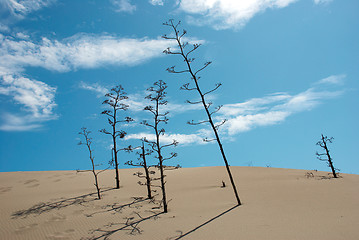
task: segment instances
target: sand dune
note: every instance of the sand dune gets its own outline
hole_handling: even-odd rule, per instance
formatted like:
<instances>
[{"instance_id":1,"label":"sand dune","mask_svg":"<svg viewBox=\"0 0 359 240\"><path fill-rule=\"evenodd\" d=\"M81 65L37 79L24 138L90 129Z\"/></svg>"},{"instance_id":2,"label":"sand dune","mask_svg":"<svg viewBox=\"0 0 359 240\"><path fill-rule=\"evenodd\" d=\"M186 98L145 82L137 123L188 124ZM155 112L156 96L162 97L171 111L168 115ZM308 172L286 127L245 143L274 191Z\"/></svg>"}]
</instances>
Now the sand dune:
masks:
<instances>
[{"instance_id":1,"label":"sand dune","mask_svg":"<svg viewBox=\"0 0 359 240\"><path fill-rule=\"evenodd\" d=\"M156 202L145 199L146 188L137 184L138 178L132 175L137 169L121 170L121 190L114 189L114 173L108 170L100 175L100 184L102 188L103 200L97 200L91 172L79 173L73 171L0 173L0 239L28 239L32 240L47 239L140 239L152 240L181 239L241 239L245 240L258 239L288 240L295 239L355 240L359 238L359 175L342 174L343 178L337 179L328 179L326 172L312 172L314 176L305 176L308 171L284 169L248 167L232 167L243 205L234 208L235 200L223 167L207 167L182 169L167 172L167 186L169 202L169 213L163 215ZM227 188L221 188L223 179L227 184Z\"/></svg>"}]
</instances>

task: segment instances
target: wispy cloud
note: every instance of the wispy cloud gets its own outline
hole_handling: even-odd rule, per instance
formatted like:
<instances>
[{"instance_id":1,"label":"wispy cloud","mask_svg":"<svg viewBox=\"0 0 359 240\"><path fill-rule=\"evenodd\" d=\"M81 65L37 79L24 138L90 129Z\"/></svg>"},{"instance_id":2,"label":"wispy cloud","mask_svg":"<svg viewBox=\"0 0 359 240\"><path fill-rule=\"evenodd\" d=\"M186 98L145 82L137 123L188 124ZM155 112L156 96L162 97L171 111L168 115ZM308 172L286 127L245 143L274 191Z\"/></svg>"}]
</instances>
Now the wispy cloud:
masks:
<instances>
[{"instance_id":1,"label":"wispy cloud","mask_svg":"<svg viewBox=\"0 0 359 240\"><path fill-rule=\"evenodd\" d=\"M18 131L31 130L40 127L42 122L58 118L57 116L53 111L56 106L54 99L55 98L56 88L50 86L42 82L20 76L12 75L2 75L1 78L0 94L11 96L16 103L23 106L24 114L18 114L2 113L3 122L0 128L1 130L10 131Z\"/></svg>"},{"instance_id":2,"label":"wispy cloud","mask_svg":"<svg viewBox=\"0 0 359 240\"><path fill-rule=\"evenodd\" d=\"M333 1L334 0L314 0L314 3L317 4L327 4Z\"/></svg>"},{"instance_id":3,"label":"wispy cloud","mask_svg":"<svg viewBox=\"0 0 359 240\"><path fill-rule=\"evenodd\" d=\"M106 88L97 83L90 84L82 81L79 84L79 88L90 91L94 92L96 94L98 98L103 97L110 91Z\"/></svg>"},{"instance_id":4,"label":"wispy cloud","mask_svg":"<svg viewBox=\"0 0 359 240\"><path fill-rule=\"evenodd\" d=\"M332 90L326 90L324 85L333 84L338 84L344 81L345 75L333 75L316 82L315 86L296 94L291 94L283 92L274 93L269 95L258 98L253 98L243 102L228 104L223 105L214 120L218 123L224 119L228 120L220 129L222 137L227 139L231 139L240 133L250 131L256 128L275 125L283 122L289 117L298 113L313 110L326 100L338 97L342 95L345 91L340 89ZM203 138L212 138L213 134L209 126L199 125L203 127L192 134L167 134L163 136L163 141L168 143L175 139L183 144L204 144ZM145 137L150 140L154 140L154 135L146 133L129 134L125 139L139 139ZM174 105L168 108L174 110L177 114L186 112L190 110L201 110L201 108L190 109L186 109L185 105ZM139 99L134 100L139 103ZM176 111L182 108L182 111ZM144 102L140 104L143 106Z\"/></svg>"},{"instance_id":5,"label":"wispy cloud","mask_svg":"<svg viewBox=\"0 0 359 240\"><path fill-rule=\"evenodd\" d=\"M315 108L325 100L337 97L345 92L341 90L330 91L328 90L324 90L313 87L295 95L291 95L287 93L277 93L259 98L253 98L241 103L229 104L224 105L216 118L218 122L223 119L227 119L229 121L223 126L222 130L224 134L231 136L263 126L268 126L278 124L286 120L290 116L297 113L305 111L309 111ZM334 75L317 82L330 82L334 79L344 79L343 75Z\"/></svg>"},{"instance_id":6,"label":"wispy cloud","mask_svg":"<svg viewBox=\"0 0 359 240\"><path fill-rule=\"evenodd\" d=\"M173 140L176 140L180 145L199 144L205 144L202 137L198 134L167 134L167 133L160 137L162 144L169 144L173 142ZM151 141L155 141L156 139L155 134L147 133L145 132L141 132L143 133L131 134L127 135L124 140L140 139L145 138Z\"/></svg>"},{"instance_id":7,"label":"wispy cloud","mask_svg":"<svg viewBox=\"0 0 359 240\"><path fill-rule=\"evenodd\" d=\"M164 5L164 1L162 0L149 0L150 4L154 5L158 5L163 6Z\"/></svg>"},{"instance_id":8,"label":"wispy cloud","mask_svg":"<svg viewBox=\"0 0 359 240\"><path fill-rule=\"evenodd\" d=\"M188 21L194 24L201 25L209 25L216 29L223 29L234 28L236 29L244 26L252 18L256 15L268 9L277 9L284 8L298 0L253 0L249 1L247 0L243 1L233 0L199 0L195 1L191 0L182 0L179 4L179 9L189 14Z\"/></svg>"},{"instance_id":9,"label":"wispy cloud","mask_svg":"<svg viewBox=\"0 0 359 240\"><path fill-rule=\"evenodd\" d=\"M145 98L149 93L146 91L144 91L140 93L132 94L128 95L128 99L123 102L127 104L130 106L130 111L139 112L139 111L143 111L144 107L149 105L153 105L153 102L152 102ZM165 105L161 106L161 110L162 112L166 112L168 111L171 116L184 113L185 112L202 109L203 108L199 105L192 105L184 103L183 104L177 103L176 103L170 99L166 99L170 101Z\"/></svg>"},{"instance_id":10,"label":"wispy cloud","mask_svg":"<svg viewBox=\"0 0 359 240\"><path fill-rule=\"evenodd\" d=\"M47 120L33 118L33 116L31 115L27 115L23 114L21 115L17 115L9 113L3 113L1 117L2 121L3 121L1 125L0 126L0 130L3 131L33 131L42 128L42 122Z\"/></svg>"},{"instance_id":11,"label":"wispy cloud","mask_svg":"<svg viewBox=\"0 0 359 240\"><path fill-rule=\"evenodd\" d=\"M10 14L17 16L22 17L30 13L31 12L36 11L51 4L52 3L56 1L52 0L3 0L1 4L6 10L10 12Z\"/></svg>"},{"instance_id":12,"label":"wispy cloud","mask_svg":"<svg viewBox=\"0 0 359 240\"><path fill-rule=\"evenodd\" d=\"M1 0L0 3L0 21L1 19L0 27L0 31L7 31L9 30L8 25L13 23L24 18L30 13L36 11L40 9L48 6L54 2L56 1L54 0Z\"/></svg>"},{"instance_id":13,"label":"wispy cloud","mask_svg":"<svg viewBox=\"0 0 359 240\"><path fill-rule=\"evenodd\" d=\"M333 75L323 79L319 80L316 84L324 84L339 85L343 85L345 80L346 76L345 74L340 74L342 75Z\"/></svg>"},{"instance_id":14,"label":"wispy cloud","mask_svg":"<svg viewBox=\"0 0 359 240\"><path fill-rule=\"evenodd\" d=\"M162 51L168 46L169 42L161 38L153 39L144 38L140 39L121 38L105 35L98 36L82 34L76 35L61 42L56 40L51 40L47 38L43 38L40 43L35 43L29 40L15 40L10 37L7 37L0 34L0 56L3 60L1 65L13 71L17 71L26 67L42 67L51 70L62 72L69 71L80 68L95 68L110 65L126 65L130 66L138 64L155 57L163 56Z\"/></svg>"},{"instance_id":15,"label":"wispy cloud","mask_svg":"<svg viewBox=\"0 0 359 240\"><path fill-rule=\"evenodd\" d=\"M128 99L122 100L123 103L129 105L129 111L136 113L143 112L145 107L154 103L144 98L150 93L146 91L140 91L142 92L133 93L127 95ZM184 103L182 104L170 102L160 108L163 113L168 111L171 116L189 111L202 109L200 105L191 105ZM81 89L87 90L95 93L98 98L103 98L110 90L110 89L98 83L91 84L81 81L78 86Z\"/></svg>"},{"instance_id":16,"label":"wispy cloud","mask_svg":"<svg viewBox=\"0 0 359 240\"><path fill-rule=\"evenodd\" d=\"M117 12L122 12L133 13L136 9L136 5L131 4L131 1L129 0L111 0L111 3L114 5L116 13Z\"/></svg>"},{"instance_id":17,"label":"wispy cloud","mask_svg":"<svg viewBox=\"0 0 359 240\"><path fill-rule=\"evenodd\" d=\"M332 90L326 90L323 85L334 82L343 81L346 75L333 75L316 82L315 86L296 94L291 94L283 92L275 93L258 98L253 98L243 102L228 104L223 105L223 106L214 119L218 123L227 118L227 122L220 129L222 137L226 139L232 139L240 133L250 131L256 128L275 125L283 122L289 117L298 113L313 110L326 100L338 97L342 95L345 91L340 89ZM205 144L204 138L213 139L213 133L208 125L199 125L203 127L190 134L172 133L167 133L162 137L162 141L166 144L172 142L174 138L181 144L185 145L192 144ZM132 103L136 103L134 111L142 111L147 102L143 99L142 94L129 96L132 102L128 102L132 108ZM191 109L186 108L186 104L169 104L168 109L176 112L174 114L186 113L193 110L203 110L199 107ZM143 132L134 134L130 134L125 137L125 140L140 139L145 137L150 140L155 140L154 134ZM197 106L195 105L187 105L188 106ZM324 83L320 85L316 84ZM337 81L332 80L337 79Z\"/></svg>"}]
</instances>

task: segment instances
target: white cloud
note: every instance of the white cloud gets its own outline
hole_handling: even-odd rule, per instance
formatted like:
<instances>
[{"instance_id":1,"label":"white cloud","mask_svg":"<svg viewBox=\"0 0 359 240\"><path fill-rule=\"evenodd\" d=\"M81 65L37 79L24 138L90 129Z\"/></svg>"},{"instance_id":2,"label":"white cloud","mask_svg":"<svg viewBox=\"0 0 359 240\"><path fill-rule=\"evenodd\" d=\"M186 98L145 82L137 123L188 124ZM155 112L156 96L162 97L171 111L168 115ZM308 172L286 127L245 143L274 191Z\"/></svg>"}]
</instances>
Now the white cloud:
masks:
<instances>
[{"instance_id":1,"label":"white cloud","mask_svg":"<svg viewBox=\"0 0 359 240\"><path fill-rule=\"evenodd\" d=\"M1 118L2 118L3 122L0 126L0 130L5 131L30 131L38 129L42 127L41 123L42 122L35 119L30 115L16 115L8 113L4 113Z\"/></svg>"},{"instance_id":2,"label":"white cloud","mask_svg":"<svg viewBox=\"0 0 359 240\"><path fill-rule=\"evenodd\" d=\"M22 32L17 32L16 35L17 38L22 39L29 39L30 37L30 36Z\"/></svg>"},{"instance_id":3,"label":"white cloud","mask_svg":"<svg viewBox=\"0 0 359 240\"><path fill-rule=\"evenodd\" d=\"M231 104L227 104L222 107L221 112L225 112L227 117L228 116L232 116L245 115L250 114L269 109L271 106L269 105L275 102L283 102L287 100L292 97L288 94L286 93L276 93L260 98L253 98L245 102L241 103Z\"/></svg>"},{"instance_id":4,"label":"white cloud","mask_svg":"<svg viewBox=\"0 0 359 240\"><path fill-rule=\"evenodd\" d=\"M144 98L150 93L146 91L144 91L132 94L128 94L128 99L124 100L123 99L123 103L128 105L130 106L129 110L135 112L142 112L145 107L149 105L153 105L153 102L152 102ZM189 111L198 110L203 108L199 105L192 105L184 103L182 104L174 103L171 99L167 98L168 102L167 104L160 107L160 111L164 113L168 111L170 115L180 114Z\"/></svg>"},{"instance_id":5,"label":"white cloud","mask_svg":"<svg viewBox=\"0 0 359 240\"><path fill-rule=\"evenodd\" d=\"M269 112L246 115L237 116L237 117L229 119L227 127L228 134L230 135L234 135L243 132L251 130L256 127L260 126L264 126L273 125L281 122L285 120L285 118L289 116L290 115L286 112L278 111L267 111Z\"/></svg>"},{"instance_id":6,"label":"white cloud","mask_svg":"<svg viewBox=\"0 0 359 240\"><path fill-rule=\"evenodd\" d=\"M258 127L272 126L284 122L288 117L301 112L312 110L322 104L325 100L334 98L342 95L345 91L339 90L330 91L323 89L321 85L320 88L313 87L294 95L282 92L272 94L259 98L253 98L243 102L231 104L225 104L215 117L216 124L220 123L223 119L229 120L220 129L222 137L226 139L233 139L234 136L243 132L250 131ZM187 145L190 144L204 144L203 138L213 139L213 133L209 125L203 124L201 129L192 134L166 134L161 138L164 144L170 143L175 139L181 144ZM126 140L135 139L140 139L144 137L150 140L155 140L154 134L142 132L137 134L131 134L125 137ZM186 109L186 105L178 105L174 104L169 106L169 110L173 110L176 114L185 112L191 110L202 110L201 106L194 109ZM141 112L146 102L143 98L139 93L136 97L130 97L134 102L139 104L135 109ZM334 75L324 79L342 79L346 75Z\"/></svg>"},{"instance_id":7,"label":"white cloud","mask_svg":"<svg viewBox=\"0 0 359 240\"><path fill-rule=\"evenodd\" d=\"M137 39L117 38L109 36L104 36L97 38L85 36L75 41L67 48L66 59L75 68L92 68L107 65L105 64L118 65L135 65L143 62L149 59L162 56L162 50L168 46L168 42L162 39L149 39L145 38L141 39Z\"/></svg>"},{"instance_id":8,"label":"white cloud","mask_svg":"<svg viewBox=\"0 0 359 240\"><path fill-rule=\"evenodd\" d=\"M97 83L91 84L86 83L82 81L79 83L79 87L82 89L88 90L93 92L96 93L96 94L98 98L103 97L110 91L106 88Z\"/></svg>"},{"instance_id":9,"label":"white cloud","mask_svg":"<svg viewBox=\"0 0 359 240\"><path fill-rule=\"evenodd\" d=\"M322 100L337 97L343 94L343 91L337 90L339 91L324 91L322 90L318 91L314 88L310 88L310 89L298 94L291 97L288 101L283 104L274 107L273 109L277 109L292 113L300 112L305 111L311 110L320 104Z\"/></svg>"},{"instance_id":10,"label":"white cloud","mask_svg":"<svg viewBox=\"0 0 359 240\"><path fill-rule=\"evenodd\" d=\"M11 13L12 14L18 16L22 16L26 15L31 12L36 11L40 9L49 5L55 1L51 0L3 0L3 6L7 8Z\"/></svg>"},{"instance_id":11,"label":"white cloud","mask_svg":"<svg viewBox=\"0 0 359 240\"><path fill-rule=\"evenodd\" d=\"M240 133L252 130L258 127L270 126L282 123L289 117L298 113L312 110L322 104L325 100L334 98L342 95L345 92L341 90L325 90L322 85L310 88L297 94L292 95L288 93L280 92L272 94L259 98L253 98L243 102L224 105L215 117L216 124L220 123L224 118L228 121L219 129L223 138L230 139ZM205 128L199 129L195 134L170 134L163 136L163 142L168 143L175 139L183 144L203 144L203 138L212 139L213 133L209 125L200 125ZM336 84L341 83L344 79L346 75L334 75L317 82L319 83L327 83ZM145 133L127 135L126 139L139 139L145 137L154 141L154 134ZM178 105L174 104L168 108L178 113L182 113L190 110L184 105ZM191 110L201 110L201 106L191 105L197 107ZM143 101L138 109L141 110L145 103ZM139 98L133 100L138 103L142 101Z\"/></svg>"},{"instance_id":12,"label":"white cloud","mask_svg":"<svg viewBox=\"0 0 359 240\"><path fill-rule=\"evenodd\" d=\"M268 126L278 124L286 120L290 116L297 113L305 111L310 111L322 103L326 99L334 98L342 95L345 91L338 90L334 91L320 90L316 88L309 88L308 90L294 95L290 95L286 93L278 93L260 98L253 98L241 103L229 104L224 105L216 117L216 121L220 121L223 119L228 119L227 123L222 127L221 131L225 134L232 136L242 132L249 131L257 127L264 126Z\"/></svg>"},{"instance_id":13,"label":"white cloud","mask_svg":"<svg viewBox=\"0 0 359 240\"><path fill-rule=\"evenodd\" d=\"M158 5L163 6L164 5L164 1L162 0L149 0L150 4L154 5Z\"/></svg>"},{"instance_id":14,"label":"white cloud","mask_svg":"<svg viewBox=\"0 0 359 240\"><path fill-rule=\"evenodd\" d=\"M132 13L136 10L136 6L131 4L131 1L129 0L111 0L112 4L116 7L115 11L118 12L123 12Z\"/></svg>"},{"instance_id":15,"label":"white cloud","mask_svg":"<svg viewBox=\"0 0 359 240\"><path fill-rule=\"evenodd\" d=\"M127 94L128 99L121 100L123 103L129 105L129 110L135 112L143 112L145 107L149 105L153 105L154 103L144 98L150 93L146 91L142 91L140 92L131 94ZM161 106L160 112L164 112L168 111L171 115L178 114L188 111L202 109L201 105L196 105L180 104L174 103L170 101L165 105ZM97 83L89 84L81 81L78 88L91 91L95 93L99 97L105 97L103 96L111 90Z\"/></svg>"},{"instance_id":16,"label":"white cloud","mask_svg":"<svg viewBox=\"0 0 359 240\"><path fill-rule=\"evenodd\" d=\"M334 0L314 0L314 3L317 4L327 4L333 1Z\"/></svg>"},{"instance_id":17,"label":"white cloud","mask_svg":"<svg viewBox=\"0 0 359 240\"><path fill-rule=\"evenodd\" d=\"M163 56L162 52L170 43L164 39L150 39L146 38L138 39L121 38L105 35L100 36L86 35L76 35L61 42L56 40L50 40L44 37L40 43L35 43L29 40L15 40L10 37L6 37L0 34L0 56L2 60L1 66L5 67L9 70L18 72L20 69L22 72L24 67L42 67L51 70L62 72L73 70L80 68L95 68L110 65L126 65L130 66L138 64L155 57Z\"/></svg>"},{"instance_id":18,"label":"white cloud","mask_svg":"<svg viewBox=\"0 0 359 240\"><path fill-rule=\"evenodd\" d=\"M32 113L34 117L39 117L48 116L52 114L52 110L56 105L54 102L54 97L56 89L42 82L34 80L31 80L27 78L8 75L4 75L1 80L3 86L0 87L0 93L13 96L13 97L16 102L25 106L26 110Z\"/></svg>"},{"instance_id":19,"label":"white cloud","mask_svg":"<svg viewBox=\"0 0 359 240\"><path fill-rule=\"evenodd\" d=\"M344 74L340 74L342 75L333 75L326 78L322 79L315 84L325 84L340 85L344 84L344 79L345 81L346 75Z\"/></svg>"},{"instance_id":20,"label":"white cloud","mask_svg":"<svg viewBox=\"0 0 359 240\"><path fill-rule=\"evenodd\" d=\"M205 144L202 137L198 134L167 134L167 133L160 137L161 144L169 144L173 142L173 140L176 140L179 144L179 145L200 144ZM155 134L154 134L142 132L143 133L131 134L127 135L124 140L139 139L145 138L151 141L156 141Z\"/></svg>"},{"instance_id":21,"label":"white cloud","mask_svg":"<svg viewBox=\"0 0 359 240\"><path fill-rule=\"evenodd\" d=\"M9 32L10 30L10 28L6 25L4 23L0 23L0 32Z\"/></svg>"},{"instance_id":22,"label":"white cloud","mask_svg":"<svg viewBox=\"0 0 359 240\"><path fill-rule=\"evenodd\" d=\"M53 110L56 106L55 101L54 101L56 89L42 82L15 75L2 75L1 78L0 94L11 96L16 103L22 105L25 113L16 115L8 113L2 113L3 122L0 128L1 130L12 131L18 131L31 130L40 127L42 122L58 118L53 112Z\"/></svg>"},{"instance_id":23,"label":"white cloud","mask_svg":"<svg viewBox=\"0 0 359 240\"><path fill-rule=\"evenodd\" d=\"M195 1L191 0L182 0L179 4L179 9L191 15L188 19L191 23L201 25L209 25L216 29L241 28L254 16L268 9L273 9L284 8L298 0L224 0L199 0Z\"/></svg>"},{"instance_id":24,"label":"white cloud","mask_svg":"<svg viewBox=\"0 0 359 240\"><path fill-rule=\"evenodd\" d=\"M62 41L52 40L44 38L38 43L31 41L26 34L19 33L16 38L0 34L0 75L3 79L0 86L5 85L0 89L0 94L5 94L13 97L16 102L25 106L25 109L36 109L35 105L23 100L27 95L27 98L33 100L38 98L42 99L45 95L53 99L52 91L46 91L44 95L37 91L30 91L27 87L32 81L33 86L48 86L44 83L24 77L23 74L27 67L41 67L52 71L63 72L72 71L81 68L88 69L106 66L117 66L124 65L131 66L136 65L153 58L165 56L161 52L172 43L160 38L154 39L143 38L141 39L119 38L114 36L104 35L97 36L93 35L79 34ZM80 87L97 92L97 94L102 94L107 90L99 85L91 85L81 82ZM26 94L19 98L21 92L26 92ZM16 84L21 81L27 84ZM43 110L47 110L44 106Z\"/></svg>"},{"instance_id":25,"label":"white cloud","mask_svg":"<svg viewBox=\"0 0 359 240\"><path fill-rule=\"evenodd\" d=\"M0 3L0 19L2 23L0 25L0 31L10 31L8 25L25 18L29 13L36 11L40 9L48 6L52 4L56 0L1 0Z\"/></svg>"}]
</instances>

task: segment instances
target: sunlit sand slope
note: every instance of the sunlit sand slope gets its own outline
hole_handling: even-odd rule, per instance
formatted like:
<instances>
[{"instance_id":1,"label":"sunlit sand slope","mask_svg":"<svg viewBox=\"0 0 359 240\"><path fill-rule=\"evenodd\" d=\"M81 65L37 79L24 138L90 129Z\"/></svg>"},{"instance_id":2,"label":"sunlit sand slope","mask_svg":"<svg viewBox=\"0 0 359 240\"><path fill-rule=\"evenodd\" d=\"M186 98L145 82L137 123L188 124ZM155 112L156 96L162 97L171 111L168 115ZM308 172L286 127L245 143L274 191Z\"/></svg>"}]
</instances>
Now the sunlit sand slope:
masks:
<instances>
[{"instance_id":1,"label":"sunlit sand slope","mask_svg":"<svg viewBox=\"0 0 359 240\"><path fill-rule=\"evenodd\" d=\"M224 167L205 167L174 170L167 172L167 194L169 201L169 213L162 214L160 209L160 188L155 188L157 192L156 201L146 200L146 188L136 183L140 180L133 174L137 169L120 170L121 178L121 189L114 189L114 171L107 171L99 175L103 199L97 200L91 172L77 173L73 171L0 173L0 239L8 240L17 239L37 240L42 239L140 239L148 240L173 239L231 239L256 240L261 239L286 240L297 239L354 240L359 239L359 175L341 174L342 178L336 179L329 178L326 172L284 169L245 167L231 167L243 205L235 208L235 199ZM228 187L221 188L223 180Z\"/></svg>"}]
</instances>

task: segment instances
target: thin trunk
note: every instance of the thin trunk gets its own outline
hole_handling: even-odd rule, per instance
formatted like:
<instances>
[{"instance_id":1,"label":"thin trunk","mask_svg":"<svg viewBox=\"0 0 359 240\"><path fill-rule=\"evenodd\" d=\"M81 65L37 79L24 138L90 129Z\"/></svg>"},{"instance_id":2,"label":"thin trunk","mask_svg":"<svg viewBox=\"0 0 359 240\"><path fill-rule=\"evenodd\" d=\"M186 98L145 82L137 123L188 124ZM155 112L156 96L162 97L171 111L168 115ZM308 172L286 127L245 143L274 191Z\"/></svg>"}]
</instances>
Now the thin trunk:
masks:
<instances>
[{"instance_id":1,"label":"thin trunk","mask_svg":"<svg viewBox=\"0 0 359 240\"><path fill-rule=\"evenodd\" d=\"M335 169L333 165L333 163L331 157L329 153L329 150L328 150L324 136L322 134L322 141L324 145L324 150L325 148L328 159L328 162L333 174L334 178L337 178L337 173L336 175Z\"/></svg>"},{"instance_id":2,"label":"thin trunk","mask_svg":"<svg viewBox=\"0 0 359 240\"><path fill-rule=\"evenodd\" d=\"M161 182L161 186L163 199L162 198L163 203L163 207L164 213L167 213L168 212L167 205L166 194L165 187L164 174L163 167L162 156L161 156L159 161L160 167L160 172L161 176L160 178Z\"/></svg>"},{"instance_id":3,"label":"thin trunk","mask_svg":"<svg viewBox=\"0 0 359 240\"><path fill-rule=\"evenodd\" d=\"M119 175L118 164L117 155L116 140L114 137L114 146L113 150L114 154L115 167L116 179L116 188L118 189L120 188Z\"/></svg>"},{"instance_id":4,"label":"thin trunk","mask_svg":"<svg viewBox=\"0 0 359 240\"><path fill-rule=\"evenodd\" d=\"M115 165L116 179L116 189L119 189L120 187L119 173L118 166L117 151L116 134L116 109L114 109L114 115L113 120L114 118L113 129L113 133L112 138L113 136L113 140L114 148L113 146L114 156Z\"/></svg>"},{"instance_id":5,"label":"thin trunk","mask_svg":"<svg viewBox=\"0 0 359 240\"><path fill-rule=\"evenodd\" d=\"M151 188L151 181L148 168L147 169L147 165L146 161L145 152L144 143L142 143L142 151L143 161L146 177L146 181L148 196L149 199L152 199Z\"/></svg>"},{"instance_id":6,"label":"thin trunk","mask_svg":"<svg viewBox=\"0 0 359 240\"><path fill-rule=\"evenodd\" d=\"M168 212L167 205L166 196L164 176L163 165L163 159L161 154L160 141L159 142L160 135L158 132L158 117L159 113L158 112L159 104L159 100L156 101L156 106L155 125L155 129L157 145L157 149L160 171L160 177L162 193L163 200L162 198L163 203L163 207L164 213L166 213Z\"/></svg>"},{"instance_id":7,"label":"thin trunk","mask_svg":"<svg viewBox=\"0 0 359 240\"><path fill-rule=\"evenodd\" d=\"M98 182L98 178L97 173L96 173L93 159L91 158L93 168L93 172L92 170L95 180L95 184L94 184L97 190L98 199L101 199L100 190Z\"/></svg>"},{"instance_id":8,"label":"thin trunk","mask_svg":"<svg viewBox=\"0 0 359 240\"><path fill-rule=\"evenodd\" d=\"M97 191L98 199L101 199L100 189L98 183L98 178L97 174L94 173L95 179L95 184Z\"/></svg>"},{"instance_id":9,"label":"thin trunk","mask_svg":"<svg viewBox=\"0 0 359 240\"><path fill-rule=\"evenodd\" d=\"M92 154L92 151L88 142L87 141L87 146L90 154L90 158L92 165L92 170L95 180L95 184L94 184L96 188L98 197L98 199L101 199L100 188L99 189L98 178L95 170L95 166Z\"/></svg>"},{"instance_id":10,"label":"thin trunk","mask_svg":"<svg viewBox=\"0 0 359 240\"><path fill-rule=\"evenodd\" d=\"M205 109L209 122L212 128L215 135L216 140L220 149L221 154L225 164L226 168L235 196L238 205L241 205L241 203L237 190L228 162L226 158L222 144L219 137L218 132L213 122L211 115L205 102L204 96L201 91L200 89L196 78L192 72L191 70L190 72L196 84L196 87L201 97L201 100Z\"/></svg>"},{"instance_id":11,"label":"thin trunk","mask_svg":"<svg viewBox=\"0 0 359 240\"><path fill-rule=\"evenodd\" d=\"M235 196L238 205L241 205L241 203L237 190L234 180L232 176L230 168L224 152L223 146L222 145L216 128L214 124L210 113L206 104L204 96L199 86L197 77L196 76L193 72L190 63L188 59L184 53L183 48L178 36L178 32L176 30L177 41L181 51L181 55L182 55L187 65L188 70L191 75L193 80L194 80L196 87L197 90L201 98L202 103L206 112L209 122L214 132L216 140L220 149L226 168L227 172L229 176L230 180Z\"/></svg>"}]
</instances>

